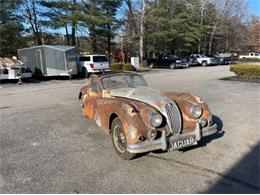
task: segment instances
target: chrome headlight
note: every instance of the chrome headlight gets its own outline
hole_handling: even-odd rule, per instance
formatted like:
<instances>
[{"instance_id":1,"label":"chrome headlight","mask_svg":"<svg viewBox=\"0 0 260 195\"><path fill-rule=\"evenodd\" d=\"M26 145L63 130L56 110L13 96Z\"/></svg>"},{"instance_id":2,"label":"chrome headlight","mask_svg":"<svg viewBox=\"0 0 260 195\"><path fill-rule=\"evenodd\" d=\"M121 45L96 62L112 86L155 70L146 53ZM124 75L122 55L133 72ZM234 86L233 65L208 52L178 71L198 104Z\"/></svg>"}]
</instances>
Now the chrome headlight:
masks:
<instances>
[{"instance_id":1,"label":"chrome headlight","mask_svg":"<svg viewBox=\"0 0 260 195\"><path fill-rule=\"evenodd\" d=\"M162 123L162 117L160 113L156 112L155 112L151 114L150 117L150 124L154 127L159 127Z\"/></svg>"},{"instance_id":2,"label":"chrome headlight","mask_svg":"<svg viewBox=\"0 0 260 195\"><path fill-rule=\"evenodd\" d=\"M193 118L197 119L198 118L202 115L202 111L201 107L194 105L191 107L190 113Z\"/></svg>"}]
</instances>

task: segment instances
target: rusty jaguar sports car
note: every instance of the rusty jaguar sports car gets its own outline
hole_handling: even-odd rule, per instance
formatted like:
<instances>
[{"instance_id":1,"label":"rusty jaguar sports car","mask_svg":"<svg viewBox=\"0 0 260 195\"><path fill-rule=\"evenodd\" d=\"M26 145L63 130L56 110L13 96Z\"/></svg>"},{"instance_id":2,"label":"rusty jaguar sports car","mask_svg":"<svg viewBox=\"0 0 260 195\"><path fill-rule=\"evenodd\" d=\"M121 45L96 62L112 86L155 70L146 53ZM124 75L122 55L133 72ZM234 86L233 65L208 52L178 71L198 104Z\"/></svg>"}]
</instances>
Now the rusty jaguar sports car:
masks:
<instances>
[{"instance_id":1,"label":"rusty jaguar sports car","mask_svg":"<svg viewBox=\"0 0 260 195\"><path fill-rule=\"evenodd\" d=\"M94 120L96 124L102 128L107 135L111 134L112 142L115 149L119 156L125 159L131 159L138 153L143 153L156 150L178 150L190 146L195 145L204 137L213 134L217 132L217 125L212 123L212 115L207 105L202 98L185 93L167 92L162 92L148 86L142 74L131 72L123 72L119 73L110 73L98 76L93 74L88 81L87 85L80 89L79 97L83 113L89 119Z\"/></svg>"}]
</instances>

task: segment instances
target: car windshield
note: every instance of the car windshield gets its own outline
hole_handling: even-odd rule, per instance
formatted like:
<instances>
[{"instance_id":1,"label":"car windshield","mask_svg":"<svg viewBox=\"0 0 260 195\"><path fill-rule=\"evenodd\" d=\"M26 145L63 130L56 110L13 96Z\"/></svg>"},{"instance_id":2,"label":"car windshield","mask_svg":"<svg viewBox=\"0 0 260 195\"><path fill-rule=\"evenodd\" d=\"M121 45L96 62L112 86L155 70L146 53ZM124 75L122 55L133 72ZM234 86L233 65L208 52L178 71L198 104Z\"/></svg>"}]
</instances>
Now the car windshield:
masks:
<instances>
[{"instance_id":1,"label":"car windshield","mask_svg":"<svg viewBox=\"0 0 260 195\"><path fill-rule=\"evenodd\" d=\"M93 56L93 62L108 62L108 60L106 56Z\"/></svg>"},{"instance_id":2,"label":"car windshield","mask_svg":"<svg viewBox=\"0 0 260 195\"><path fill-rule=\"evenodd\" d=\"M104 87L104 89L108 89L121 88L130 87L147 86L147 84L145 80L142 75L124 74L120 75L114 75L107 77L106 77L102 79L102 83Z\"/></svg>"}]
</instances>

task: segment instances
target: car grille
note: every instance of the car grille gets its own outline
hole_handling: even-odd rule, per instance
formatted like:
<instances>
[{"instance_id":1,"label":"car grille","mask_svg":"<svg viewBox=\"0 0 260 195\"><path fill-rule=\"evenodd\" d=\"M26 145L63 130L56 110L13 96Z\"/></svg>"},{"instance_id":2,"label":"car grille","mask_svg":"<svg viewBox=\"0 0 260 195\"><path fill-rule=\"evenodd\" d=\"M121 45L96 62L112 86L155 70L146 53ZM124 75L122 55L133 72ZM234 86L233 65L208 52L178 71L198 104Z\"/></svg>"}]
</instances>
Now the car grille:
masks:
<instances>
[{"instance_id":1,"label":"car grille","mask_svg":"<svg viewBox=\"0 0 260 195\"><path fill-rule=\"evenodd\" d=\"M168 117L168 124L170 128L172 133L175 135L176 135L180 134L182 123L181 119L181 115L179 109L175 103L168 103L165 105L165 109Z\"/></svg>"}]
</instances>

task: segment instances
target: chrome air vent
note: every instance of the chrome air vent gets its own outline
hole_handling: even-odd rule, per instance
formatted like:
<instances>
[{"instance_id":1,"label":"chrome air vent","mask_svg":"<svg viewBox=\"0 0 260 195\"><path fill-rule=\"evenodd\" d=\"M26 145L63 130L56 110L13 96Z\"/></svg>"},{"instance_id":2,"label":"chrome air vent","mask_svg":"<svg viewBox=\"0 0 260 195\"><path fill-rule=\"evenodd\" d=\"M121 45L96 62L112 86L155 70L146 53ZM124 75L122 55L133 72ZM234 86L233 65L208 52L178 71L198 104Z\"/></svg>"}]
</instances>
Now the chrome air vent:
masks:
<instances>
[{"instance_id":1,"label":"chrome air vent","mask_svg":"<svg viewBox=\"0 0 260 195\"><path fill-rule=\"evenodd\" d=\"M181 116L178 106L174 103L167 103L165 106L165 108L168 118L167 122L171 130L171 132L175 135L176 135L180 134L181 130L182 123Z\"/></svg>"}]
</instances>

